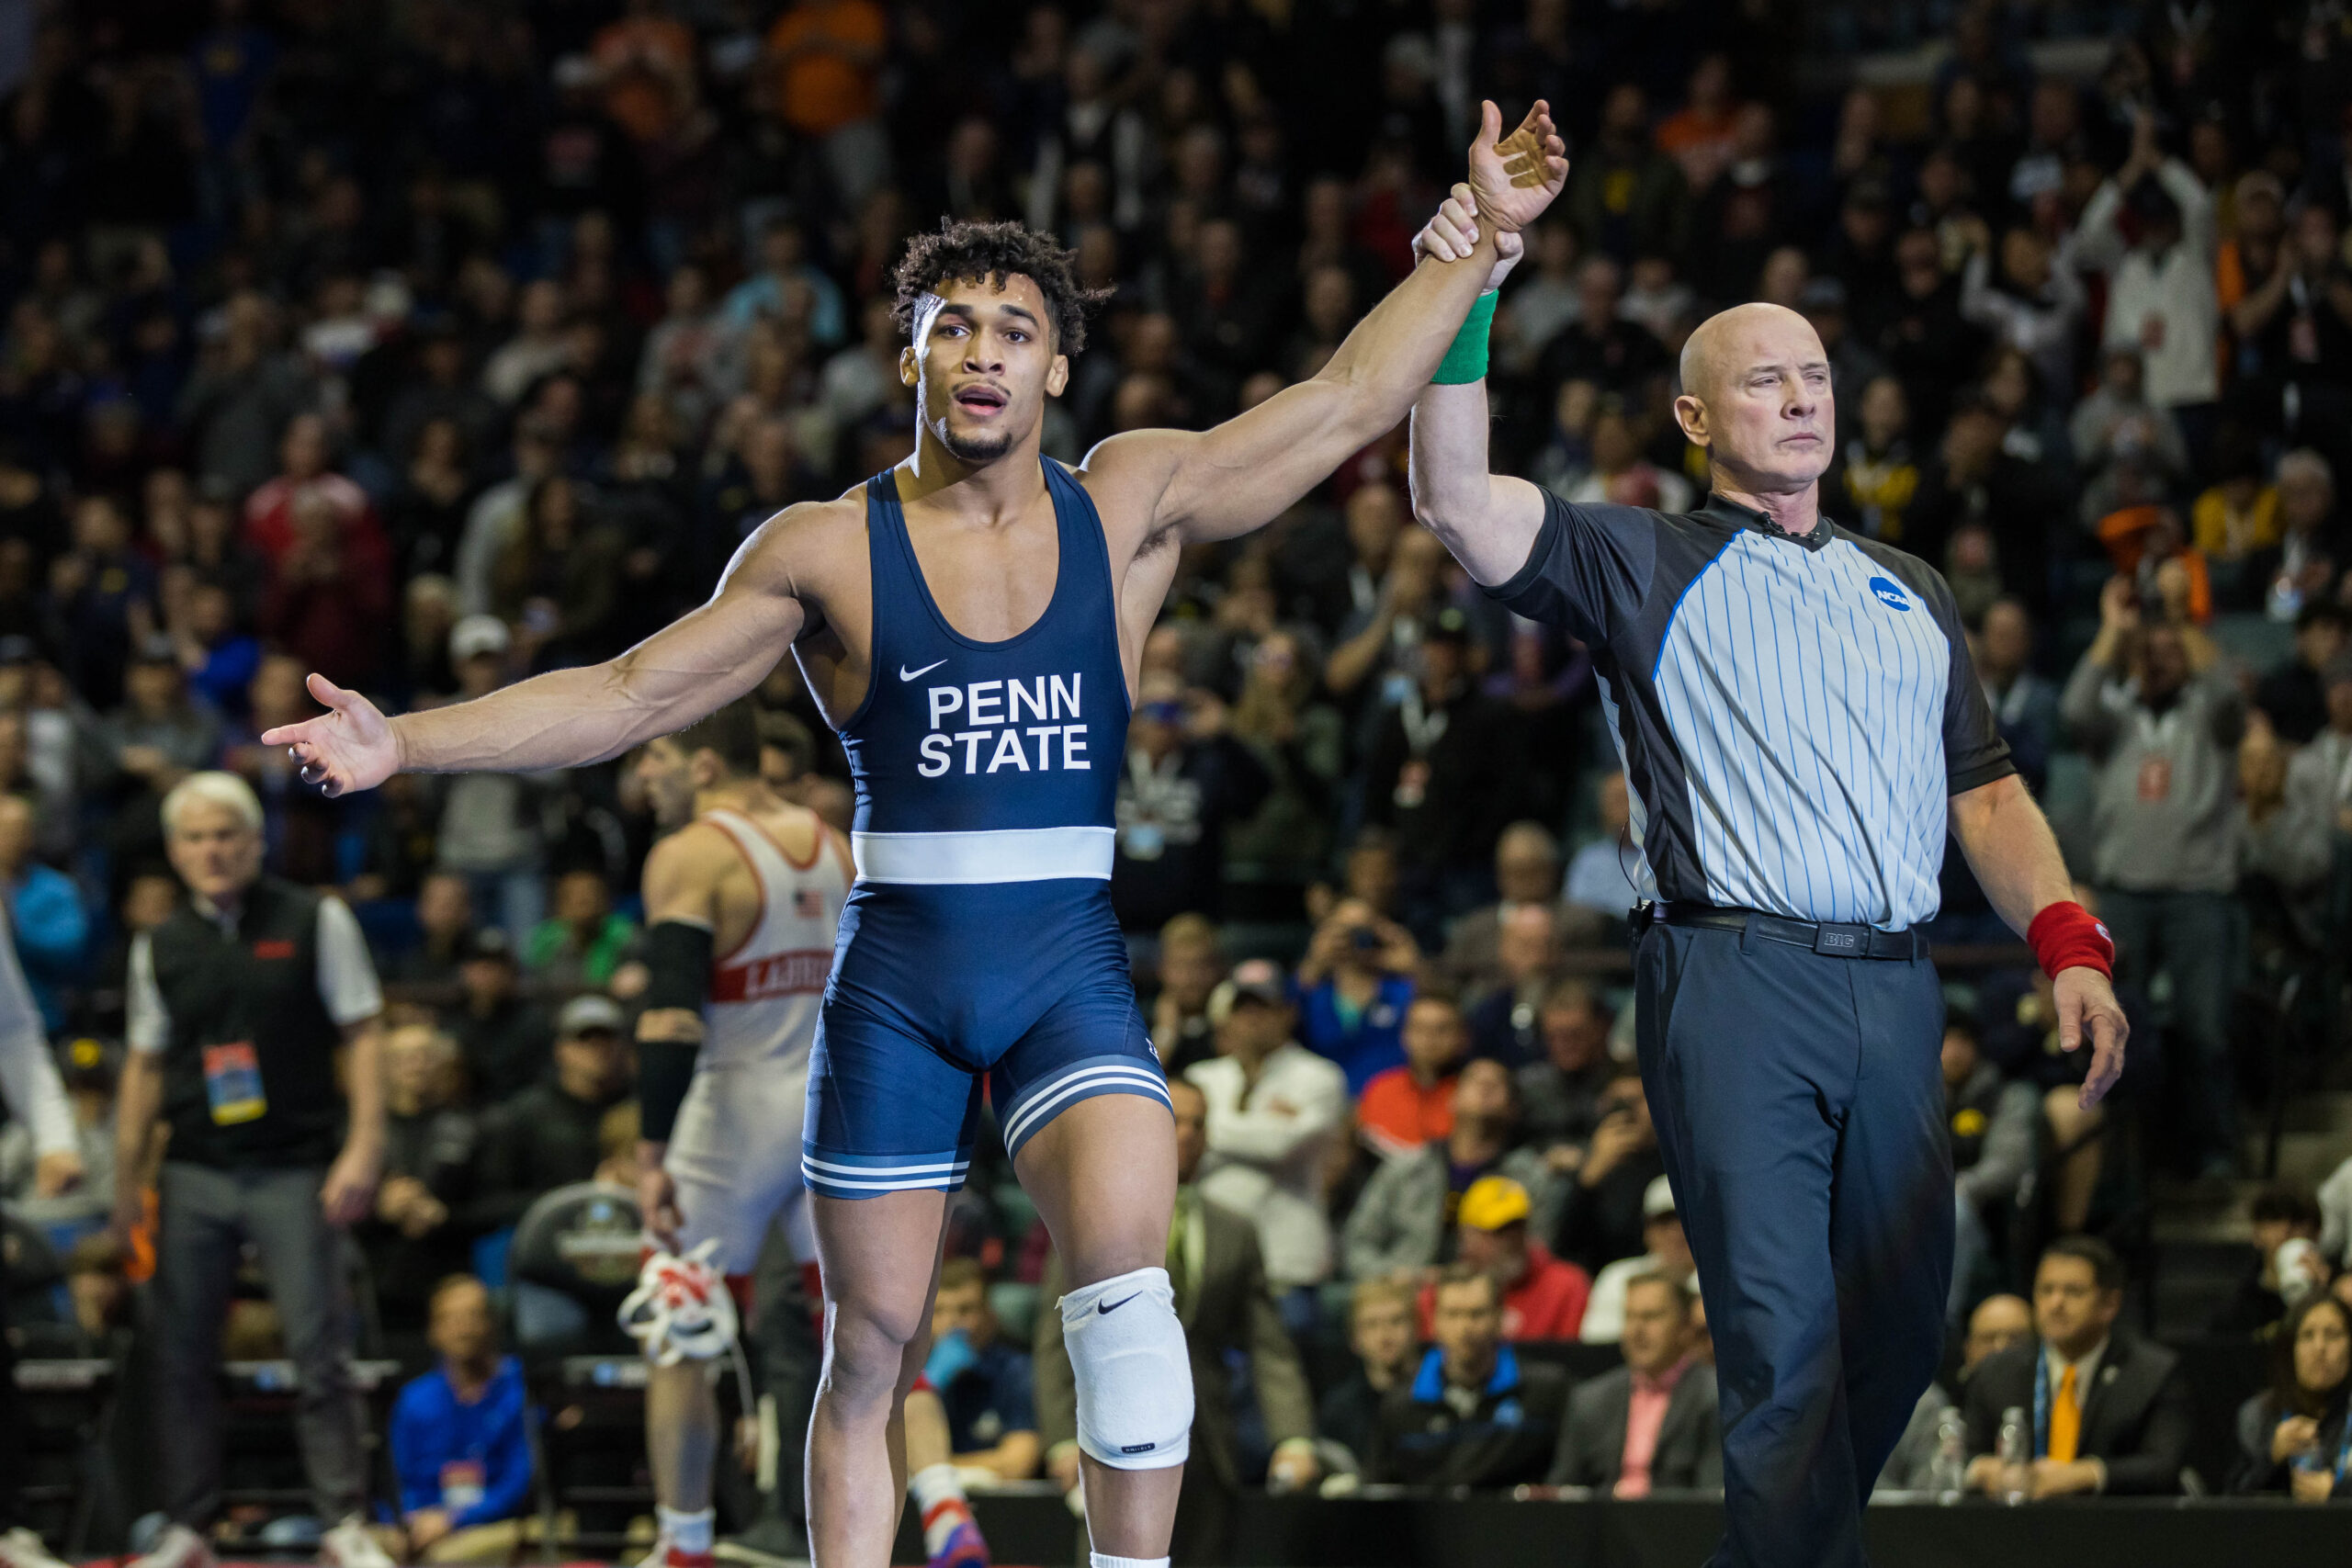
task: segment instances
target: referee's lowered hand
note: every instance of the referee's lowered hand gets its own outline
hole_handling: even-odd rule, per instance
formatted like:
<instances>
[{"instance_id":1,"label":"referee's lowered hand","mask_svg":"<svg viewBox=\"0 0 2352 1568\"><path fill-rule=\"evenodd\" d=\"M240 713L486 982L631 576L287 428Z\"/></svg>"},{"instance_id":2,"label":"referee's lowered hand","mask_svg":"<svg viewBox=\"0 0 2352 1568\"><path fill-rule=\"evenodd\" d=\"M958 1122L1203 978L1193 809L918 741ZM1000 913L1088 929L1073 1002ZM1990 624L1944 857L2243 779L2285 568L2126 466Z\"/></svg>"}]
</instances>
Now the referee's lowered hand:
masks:
<instances>
[{"instance_id":1,"label":"referee's lowered hand","mask_svg":"<svg viewBox=\"0 0 2352 1568\"><path fill-rule=\"evenodd\" d=\"M2129 1026L2108 976L2092 968L2078 965L2063 969L2052 982L2061 1049L2071 1054L2082 1047L2087 1038L2093 1055L2077 1101L2084 1110L2098 1103L2114 1085L2122 1069Z\"/></svg>"}]
</instances>

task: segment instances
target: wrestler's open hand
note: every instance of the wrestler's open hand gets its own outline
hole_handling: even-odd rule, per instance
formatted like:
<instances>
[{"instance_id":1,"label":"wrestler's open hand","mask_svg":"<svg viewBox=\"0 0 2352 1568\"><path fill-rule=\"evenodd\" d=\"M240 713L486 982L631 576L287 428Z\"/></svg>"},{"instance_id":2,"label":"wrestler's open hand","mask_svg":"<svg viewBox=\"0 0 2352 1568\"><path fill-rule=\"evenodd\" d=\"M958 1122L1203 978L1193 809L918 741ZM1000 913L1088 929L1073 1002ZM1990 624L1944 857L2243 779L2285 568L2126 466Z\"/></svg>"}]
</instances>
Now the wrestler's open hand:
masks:
<instances>
[{"instance_id":1,"label":"wrestler's open hand","mask_svg":"<svg viewBox=\"0 0 2352 1568\"><path fill-rule=\"evenodd\" d=\"M1474 252L1479 237L1475 192L1466 183L1457 183L1437 212L1416 236L1411 245L1416 257L1427 255L1443 263L1468 258ZM1496 258L1485 288L1489 291L1498 288L1524 254L1524 239L1519 232L1496 231Z\"/></svg>"},{"instance_id":2,"label":"wrestler's open hand","mask_svg":"<svg viewBox=\"0 0 2352 1568\"><path fill-rule=\"evenodd\" d=\"M273 728L259 738L265 746L286 745L299 765L300 778L331 797L375 787L400 769L399 747L389 719L362 694L338 687L318 673L309 675L306 685L311 696L331 711L299 724Z\"/></svg>"},{"instance_id":3,"label":"wrestler's open hand","mask_svg":"<svg viewBox=\"0 0 2352 1568\"><path fill-rule=\"evenodd\" d=\"M1569 170L1565 143L1555 132L1545 101L1538 99L1512 135L1502 139L1499 108L1490 100L1482 103L1480 132L1469 151L1468 182L1475 193L1476 211L1503 232L1516 232L1533 221L1563 189Z\"/></svg>"},{"instance_id":4,"label":"wrestler's open hand","mask_svg":"<svg viewBox=\"0 0 2352 1568\"><path fill-rule=\"evenodd\" d=\"M2063 969L2053 982L2060 1046L2069 1054L2088 1042L2093 1057L2080 1092L2079 1103L2085 1110L2098 1103L2114 1085L2122 1070L2129 1026L2109 978L2095 969L2079 965Z\"/></svg>"}]
</instances>

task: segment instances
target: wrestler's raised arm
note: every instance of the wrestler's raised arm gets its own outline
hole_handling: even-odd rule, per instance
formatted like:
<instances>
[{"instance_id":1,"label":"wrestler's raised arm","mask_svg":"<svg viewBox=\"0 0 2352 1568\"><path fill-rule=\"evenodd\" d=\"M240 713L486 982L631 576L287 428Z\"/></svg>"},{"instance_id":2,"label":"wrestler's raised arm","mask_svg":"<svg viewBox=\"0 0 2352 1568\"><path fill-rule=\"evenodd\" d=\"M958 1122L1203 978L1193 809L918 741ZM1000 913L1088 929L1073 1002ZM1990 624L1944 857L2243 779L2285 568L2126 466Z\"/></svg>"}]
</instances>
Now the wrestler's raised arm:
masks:
<instances>
[{"instance_id":1,"label":"wrestler's raised arm","mask_svg":"<svg viewBox=\"0 0 2352 1568\"><path fill-rule=\"evenodd\" d=\"M1085 466L1091 484L1121 491L1129 503L1115 510L1140 520L1148 539L1170 534L1185 543L1230 537L1271 522L1358 451L1403 420L1484 288L1498 231L1514 231L1541 214L1564 186L1568 166L1544 102L1538 101L1510 137L1502 139L1499 111L1492 102L1483 104L1481 131L1469 152L1469 178L1489 233L1475 245L1468 265L1445 265L1443 255L1425 260L1352 329L1317 375L1204 432L1140 430L1111 437L1091 452Z\"/></svg>"}]
</instances>

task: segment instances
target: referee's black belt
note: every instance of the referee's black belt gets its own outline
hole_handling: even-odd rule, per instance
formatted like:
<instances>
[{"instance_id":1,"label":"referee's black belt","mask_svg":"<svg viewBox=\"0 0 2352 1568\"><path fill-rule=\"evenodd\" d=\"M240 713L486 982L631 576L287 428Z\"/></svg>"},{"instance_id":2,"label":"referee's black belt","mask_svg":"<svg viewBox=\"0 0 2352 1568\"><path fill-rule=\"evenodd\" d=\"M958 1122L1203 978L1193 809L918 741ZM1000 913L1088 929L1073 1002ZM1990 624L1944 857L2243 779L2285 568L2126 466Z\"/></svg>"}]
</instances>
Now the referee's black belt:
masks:
<instances>
[{"instance_id":1,"label":"referee's black belt","mask_svg":"<svg viewBox=\"0 0 2352 1568\"><path fill-rule=\"evenodd\" d=\"M1907 960L1926 955L1929 944L1916 927L1888 931L1869 925L1804 921L1751 909L1693 903L1649 903L1642 912L1648 923L1745 933L1779 943L1801 947L1828 956L1860 959Z\"/></svg>"}]
</instances>

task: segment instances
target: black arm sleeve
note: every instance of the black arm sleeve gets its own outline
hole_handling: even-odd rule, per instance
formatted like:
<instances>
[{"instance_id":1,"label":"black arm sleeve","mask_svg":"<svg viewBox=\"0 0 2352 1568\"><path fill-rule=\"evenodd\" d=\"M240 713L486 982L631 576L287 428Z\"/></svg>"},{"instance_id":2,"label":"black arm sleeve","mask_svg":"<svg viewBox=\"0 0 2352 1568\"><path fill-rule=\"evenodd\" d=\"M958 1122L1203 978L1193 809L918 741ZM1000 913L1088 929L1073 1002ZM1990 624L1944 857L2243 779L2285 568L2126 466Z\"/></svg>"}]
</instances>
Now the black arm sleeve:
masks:
<instances>
[{"instance_id":1,"label":"black arm sleeve","mask_svg":"<svg viewBox=\"0 0 2352 1568\"><path fill-rule=\"evenodd\" d=\"M664 1144L670 1140L680 1110L693 1079L699 1047L692 1043L672 1041L639 1043L639 1094L640 1105L640 1139Z\"/></svg>"},{"instance_id":2,"label":"black arm sleeve","mask_svg":"<svg viewBox=\"0 0 2352 1568\"><path fill-rule=\"evenodd\" d=\"M699 1012L708 995L714 941L710 929L676 920L662 920L649 928L643 947L650 976L644 998L646 1012L679 1009ZM698 1046L689 1042L640 1040L639 1046L639 1089L641 1138L652 1142L667 1142L693 1078Z\"/></svg>"},{"instance_id":3,"label":"black arm sleeve","mask_svg":"<svg viewBox=\"0 0 2352 1568\"><path fill-rule=\"evenodd\" d=\"M648 1011L674 1009L698 1011L707 998L714 952L714 936L709 928L673 919L654 923L644 935L644 956L650 974L643 1004Z\"/></svg>"}]
</instances>

